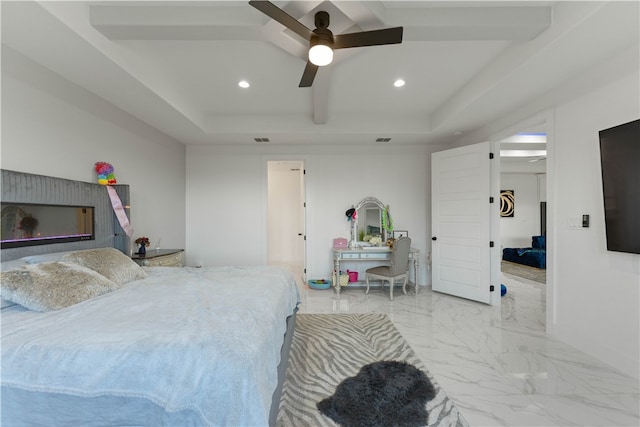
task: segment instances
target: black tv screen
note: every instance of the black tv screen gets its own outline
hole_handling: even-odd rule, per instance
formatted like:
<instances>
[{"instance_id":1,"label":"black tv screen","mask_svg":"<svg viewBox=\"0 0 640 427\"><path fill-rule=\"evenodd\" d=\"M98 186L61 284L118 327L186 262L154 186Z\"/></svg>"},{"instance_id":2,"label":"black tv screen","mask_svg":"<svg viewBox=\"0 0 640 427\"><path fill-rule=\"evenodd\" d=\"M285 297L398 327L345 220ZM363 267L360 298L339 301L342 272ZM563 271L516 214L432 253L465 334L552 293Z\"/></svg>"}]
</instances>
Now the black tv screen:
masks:
<instances>
[{"instance_id":1,"label":"black tv screen","mask_svg":"<svg viewBox=\"0 0 640 427\"><path fill-rule=\"evenodd\" d=\"M604 130L599 131L600 145L600 153L604 203L607 250L612 251L640 254L640 119Z\"/></svg>"}]
</instances>

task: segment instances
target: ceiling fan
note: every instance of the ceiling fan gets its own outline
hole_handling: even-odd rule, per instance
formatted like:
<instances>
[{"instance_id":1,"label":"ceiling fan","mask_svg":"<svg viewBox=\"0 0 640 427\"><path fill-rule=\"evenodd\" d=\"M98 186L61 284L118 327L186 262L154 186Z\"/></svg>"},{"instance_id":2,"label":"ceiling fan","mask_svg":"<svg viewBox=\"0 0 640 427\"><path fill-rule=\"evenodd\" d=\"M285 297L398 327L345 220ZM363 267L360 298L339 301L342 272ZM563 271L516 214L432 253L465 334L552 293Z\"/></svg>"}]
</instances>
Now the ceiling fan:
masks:
<instances>
[{"instance_id":1,"label":"ceiling fan","mask_svg":"<svg viewBox=\"0 0 640 427\"><path fill-rule=\"evenodd\" d=\"M347 48L402 43L403 27L396 27L378 30L366 31L338 35L334 35L328 28L329 24L329 14L324 11L320 11L315 14L315 29L311 30L281 9L269 1L250 0L249 4L283 25L310 42L309 56L300 82L299 87L310 87L320 66L328 65L333 60L333 50Z\"/></svg>"}]
</instances>

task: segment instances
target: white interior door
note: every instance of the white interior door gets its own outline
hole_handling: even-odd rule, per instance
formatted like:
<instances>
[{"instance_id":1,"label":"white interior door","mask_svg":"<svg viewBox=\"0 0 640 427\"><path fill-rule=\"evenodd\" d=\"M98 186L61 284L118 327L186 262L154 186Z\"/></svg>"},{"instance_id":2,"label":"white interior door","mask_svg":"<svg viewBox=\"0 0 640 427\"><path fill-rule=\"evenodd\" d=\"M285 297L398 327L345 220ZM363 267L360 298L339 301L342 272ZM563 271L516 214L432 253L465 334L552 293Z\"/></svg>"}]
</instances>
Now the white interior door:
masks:
<instances>
[{"instance_id":1,"label":"white interior door","mask_svg":"<svg viewBox=\"0 0 640 427\"><path fill-rule=\"evenodd\" d=\"M281 265L289 267L294 273L300 275L304 278L305 262L305 204L304 165L302 160L267 161L268 173L268 183L267 187L268 199L268 219L267 223L268 261L269 265Z\"/></svg>"},{"instance_id":2,"label":"white interior door","mask_svg":"<svg viewBox=\"0 0 640 427\"><path fill-rule=\"evenodd\" d=\"M494 203L490 203L493 189L498 187L497 182L492 184L492 169L496 160L491 160L492 143L488 142L434 153L432 155L432 282L433 290L485 303L491 303L492 272L499 271L499 260L493 259L496 251L492 248L499 247L499 242L492 242L493 215L498 215L495 205L500 202L494 195Z\"/></svg>"}]
</instances>

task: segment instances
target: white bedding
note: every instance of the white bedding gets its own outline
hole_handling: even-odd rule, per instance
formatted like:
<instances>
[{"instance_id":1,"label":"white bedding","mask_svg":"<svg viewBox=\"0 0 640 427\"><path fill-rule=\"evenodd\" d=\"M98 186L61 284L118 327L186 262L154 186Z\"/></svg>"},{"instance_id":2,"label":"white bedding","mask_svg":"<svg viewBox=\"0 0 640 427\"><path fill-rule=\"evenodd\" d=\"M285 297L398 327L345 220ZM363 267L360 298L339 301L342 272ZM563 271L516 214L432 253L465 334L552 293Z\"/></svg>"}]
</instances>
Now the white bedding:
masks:
<instances>
[{"instance_id":1,"label":"white bedding","mask_svg":"<svg viewBox=\"0 0 640 427\"><path fill-rule=\"evenodd\" d=\"M172 268L146 268L150 277L126 284L120 289L61 310L41 313L15 306L2 309L2 425L26 425L30 415L29 401L43 401L54 395L58 405L72 407L85 398L122 405L123 398L141 402L142 406L153 404L169 414L171 422L179 420L183 412L194 416L187 424L243 426L267 426L272 394L277 384L277 369L285 328L285 319L293 313L299 300L297 286L290 272L271 267ZM123 424L117 407L107 410L102 408L93 425ZM148 426L158 421L148 417ZM113 411L113 420L104 419Z\"/></svg>"}]
</instances>

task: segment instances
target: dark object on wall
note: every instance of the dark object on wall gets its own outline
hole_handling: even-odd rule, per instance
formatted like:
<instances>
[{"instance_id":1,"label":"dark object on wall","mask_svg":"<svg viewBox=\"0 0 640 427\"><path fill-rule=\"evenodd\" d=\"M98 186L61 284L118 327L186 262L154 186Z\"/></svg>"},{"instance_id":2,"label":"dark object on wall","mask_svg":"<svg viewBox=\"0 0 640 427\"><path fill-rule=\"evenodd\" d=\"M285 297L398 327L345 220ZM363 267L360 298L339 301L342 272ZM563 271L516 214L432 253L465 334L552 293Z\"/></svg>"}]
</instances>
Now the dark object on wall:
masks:
<instances>
[{"instance_id":1,"label":"dark object on wall","mask_svg":"<svg viewBox=\"0 0 640 427\"><path fill-rule=\"evenodd\" d=\"M524 248L503 248L503 260L539 268L546 269L546 236L532 236L532 246Z\"/></svg>"},{"instance_id":2,"label":"dark object on wall","mask_svg":"<svg viewBox=\"0 0 640 427\"><path fill-rule=\"evenodd\" d=\"M500 197L500 217L514 217L515 207L515 201L514 190L501 190Z\"/></svg>"},{"instance_id":3,"label":"dark object on wall","mask_svg":"<svg viewBox=\"0 0 640 427\"><path fill-rule=\"evenodd\" d=\"M607 250L614 251L640 254L640 119L604 130L599 131L602 180L604 203Z\"/></svg>"}]
</instances>

